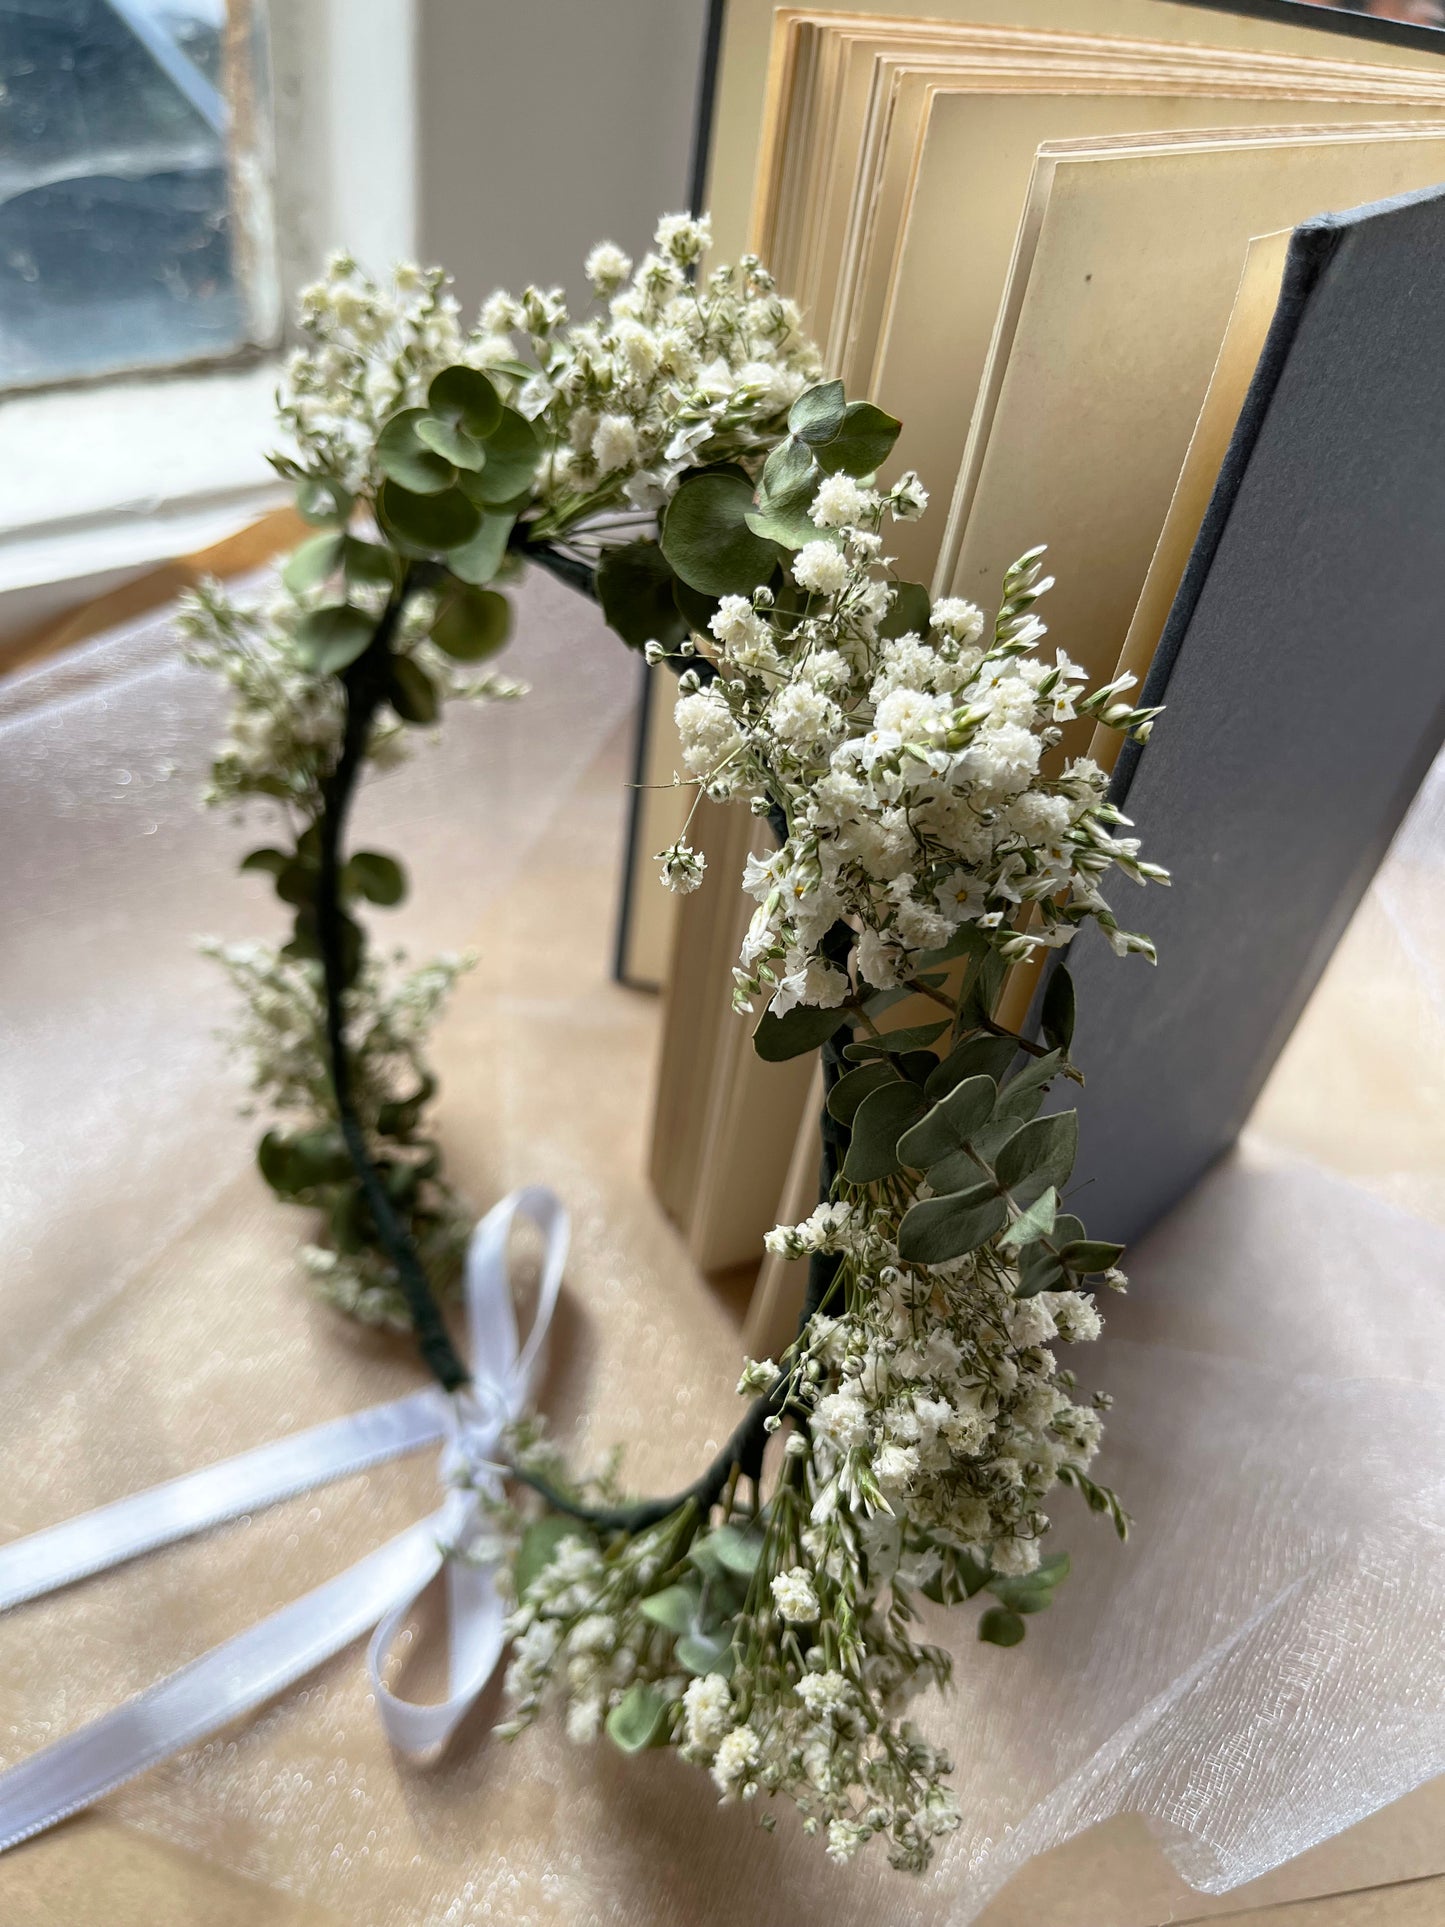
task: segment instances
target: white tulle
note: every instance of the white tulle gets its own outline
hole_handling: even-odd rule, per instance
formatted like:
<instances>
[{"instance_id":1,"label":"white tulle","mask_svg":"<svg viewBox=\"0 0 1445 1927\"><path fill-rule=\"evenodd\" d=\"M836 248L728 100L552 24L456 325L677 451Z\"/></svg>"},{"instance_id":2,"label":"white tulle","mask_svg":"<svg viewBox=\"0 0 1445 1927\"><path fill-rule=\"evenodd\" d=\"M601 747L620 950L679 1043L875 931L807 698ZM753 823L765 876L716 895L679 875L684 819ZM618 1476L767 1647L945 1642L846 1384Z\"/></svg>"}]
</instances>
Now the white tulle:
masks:
<instances>
[{"instance_id":1,"label":"white tulle","mask_svg":"<svg viewBox=\"0 0 1445 1927\"><path fill-rule=\"evenodd\" d=\"M1115 1394L1101 1474L1123 1491L1137 1527L1126 1549L1071 1499L1058 1506L1075 1569L1055 1611L1032 1620L1026 1645L1007 1654L960 1639L957 1697L926 1724L948 1732L965 1824L925 1888L888 1889L894 1918L966 1923L1025 1860L1115 1813L1143 1814L1189 1882L1215 1893L1262 1874L1445 1769L1445 1232L1436 1207L1410 1209L1410 1184L1370 1187L1254 1132L1130 1258L1131 1295L1108 1305L1108 1336L1071 1359L1083 1383ZM19 1087L51 1093L12 1130L22 1147L2 1196L11 1263L73 1278L71 1304L6 1336L13 1368L64 1345L67 1322L104 1301L248 1156L249 1128L192 1097L215 1076L216 979L178 937L191 929L243 934L254 906L236 896L225 827L197 813L194 781L220 712L209 681L177 667L154 623L0 689L0 819L5 823L6 1008ZM624 715L635 689L630 662L604 640L571 647L563 592L545 584L534 690L504 731L459 713L440 748L366 794L359 828L402 816L416 891L407 934L413 952L456 932L523 861L545 817ZM1414 1039L1421 1065L1441 1063L1445 1028L1445 762L1427 784L1369 900L1414 968L1432 1034ZM452 808L460 782L486 807ZM166 1079L139 1075L163 1050ZM46 1187L68 1187L64 1222Z\"/></svg>"}]
</instances>

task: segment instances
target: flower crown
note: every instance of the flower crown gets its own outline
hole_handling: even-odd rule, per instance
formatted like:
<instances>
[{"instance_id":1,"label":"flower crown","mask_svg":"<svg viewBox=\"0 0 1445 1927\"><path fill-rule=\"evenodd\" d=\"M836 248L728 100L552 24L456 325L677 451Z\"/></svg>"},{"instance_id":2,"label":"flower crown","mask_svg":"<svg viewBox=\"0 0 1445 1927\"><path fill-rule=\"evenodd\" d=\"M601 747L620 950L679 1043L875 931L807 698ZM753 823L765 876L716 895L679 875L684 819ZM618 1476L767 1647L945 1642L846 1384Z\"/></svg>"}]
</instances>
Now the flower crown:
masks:
<instances>
[{"instance_id":1,"label":"flower crown","mask_svg":"<svg viewBox=\"0 0 1445 1927\"><path fill-rule=\"evenodd\" d=\"M487 667L510 629L505 587L529 560L594 595L620 637L677 679L677 718L688 782L769 819L778 845L742 878L757 905L737 964L735 999L764 1058L821 1052L825 1094L821 1202L767 1245L810 1266L801 1326L780 1360L749 1361L737 1388L751 1403L721 1454L676 1495L630 1502L609 1474L574 1480L535 1419L514 1428L509 1455L521 1496L496 1511L515 1552L509 1734L558 1697L575 1740L606 1733L625 1753L664 1744L708 1768L724 1799L786 1793L838 1859L880 1834L895 1865L920 1870L956 1819L943 1758L905 1713L920 1688L948 1683L951 1655L917 1638L918 1598L951 1607L987 1592L979 1637L1013 1646L1068 1572L1067 1555L1043 1553L1053 1492L1065 1484L1127 1531L1119 1500L1090 1476L1108 1397L1085 1394L1051 1348L1098 1337L1097 1287L1123 1288L1119 1246L1091 1239L1065 1202L1078 1121L1044 1100L1072 1078L1073 989L1055 960L1036 1037L1008 1030L996 1016L1005 975L1097 923L1120 954L1152 948L1119 926L1102 889L1111 872L1156 882L1094 762L1070 751L1081 719L1145 740L1155 713L1129 704L1127 677L1093 690L1064 652L1043 653L1041 549L1007 571L996 614L895 578L886 551L889 524L921 515L928 497L913 473L878 487L900 424L824 375L797 313L755 258L700 274L708 224L673 216L638 267L606 243L587 260L598 312L573 322L558 293L494 294L466 333L441 271L401 268L384 288L343 257L308 295L279 410L292 448L275 460L318 532L289 558L273 597L246 607L207 584L185 612L190 654L232 685L232 729L214 764L210 801L271 803L288 836L247 856L295 914L289 942L215 947L239 991L255 1093L280 1119L260 1140L259 1169L278 1195L320 1213L325 1231L305 1259L329 1297L363 1319L412 1326L431 1370L451 1390L467 1381L436 1305L453 1281L469 1222L424 1123L437 1084L422 1055L427 1028L466 960L451 956L397 977L369 950L357 907L398 904L406 878L394 856L342 846L360 772L392 766L452 699L504 700L523 692ZM671 888L697 889L705 866L684 835L659 857ZM929 1020L890 1030L879 1020L906 998L929 1006Z\"/></svg>"}]
</instances>

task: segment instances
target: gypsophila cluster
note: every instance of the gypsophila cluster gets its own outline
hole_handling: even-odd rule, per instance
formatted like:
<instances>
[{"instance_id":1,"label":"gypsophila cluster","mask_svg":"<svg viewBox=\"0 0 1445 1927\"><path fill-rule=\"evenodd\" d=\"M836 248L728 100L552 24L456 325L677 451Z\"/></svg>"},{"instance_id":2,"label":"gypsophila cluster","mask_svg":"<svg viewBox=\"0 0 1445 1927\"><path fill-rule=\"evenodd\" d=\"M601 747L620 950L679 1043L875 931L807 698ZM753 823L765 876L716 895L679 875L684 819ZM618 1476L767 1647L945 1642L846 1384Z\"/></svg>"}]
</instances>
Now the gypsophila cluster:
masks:
<instances>
[{"instance_id":1,"label":"gypsophila cluster","mask_svg":"<svg viewBox=\"0 0 1445 1927\"><path fill-rule=\"evenodd\" d=\"M345 709L335 677L318 677L297 643L321 591L278 585L254 598L232 598L216 582L204 582L182 605L177 618L188 660L221 676L232 694L228 733L216 753L205 801L219 807L270 806L293 847L253 850L245 866L269 874L286 902L300 906L297 932L287 945L207 943L240 997L241 1015L230 1040L247 1064L254 1101L277 1117L257 1149L261 1172L278 1195L319 1212L325 1239L302 1245L301 1260L321 1296L364 1322L402 1328L409 1322L392 1265L380 1249L338 1127L325 1035L323 970L303 917L316 877L325 786L340 754ZM422 1131L422 1112L436 1085L424 1059L425 1036L468 959L445 955L412 971L359 950L354 978L345 994L344 1029L351 1060L355 1106L378 1170L438 1291L455 1286L472 1216L442 1175L438 1148ZM397 627L396 654L435 699L507 699L522 693L517 683L452 662L428 637L436 598L418 596ZM398 900L405 883L395 860L367 851L355 860L348 894L386 903ZM397 766L415 741L395 709L379 716L369 735L365 760L379 772ZM379 619L386 588L353 587L354 604L373 622ZM344 913L343 930L360 930Z\"/></svg>"},{"instance_id":2,"label":"gypsophila cluster","mask_svg":"<svg viewBox=\"0 0 1445 1927\"><path fill-rule=\"evenodd\" d=\"M712 462L747 457L775 443L795 398L821 372L817 349L804 333L796 304L778 295L772 277L752 254L694 280L711 235L707 221L669 215L658 225L652 249L636 267L618 250L605 244L590 255L586 270L605 312L597 317L571 321L559 293L495 294L482 308L484 332L523 342L538 371L521 389L517 405L546 431L551 454L539 474L539 497L557 516L570 516L581 501L655 511L665 505L684 471Z\"/></svg>"},{"instance_id":3,"label":"gypsophila cluster","mask_svg":"<svg viewBox=\"0 0 1445 1927\"><path fill-rule=\"evenodd\" d=\"M637 265L610 243L596 247L585 264L602 312L573 320L560 290L497 291L483 303L476 326L466 330L441 269L398 268L389 286L370 278L349 255L334 256L324 280L304 293L300 320L306 343L288 362L280 415L296 447L297 472L335 474L355 495L376 483L375 443L388 416L423 402L436 372L458 363L480 369L540 432L534 498L559 530L605 507L661 508L686 469L767 449L775 441L795 397L821 371L817 350L803 331L797 304L778 295L772 278L754 255L693 280L710 235L707 221L667 215L657 227L653 249Z\"/></svg>"},{"instance_id":4,"label":"gypsophila cluster","mask_svg":"<svg viewBox=\"0 0 1445 1927\"><path fill-rule=\"evenodd\" d=\"M1031 605L1049 586L1032 554L1011 571L998 621L958 597L936 600L916 628L898 629L895 590L880 567L880 528L894 501L836 474L820 485L811 515L834 536L805 543L791 559L792 578L804 594L725 596L709 624L708 652L722 673L701 685L694 676L675 707L686 772L711 797L737 797L781 809L790 831L780 850L750 859L743 884L760 905L747 933L737 975L740 1007L766 992L777 1017L797 1005L837 1006L849 992L849 981L822 943L840 919L857 930L856 973L877 990L898 985L965 924L983 933L1010 962L1068 943L1083 920L1098 922L1117 952L1153 952L1147 940L1120 928L1102 888L1108 872L1163 881L1106 797L1107 776L1087 755L1053 756L1069 725L1085 717L1146 738L1152 717L1123 700L1129 676L1090 693L1065 651L1041 652L1045 629Z\"/></svg>"},{"instance_id":5,"label":"gypsophila cluster","mask_svg":"<svg viewBox=\"0 0 1445 1927\"><path fill-rule=\"evenodd\" d=\"M810 1266L801 1332L781 1360L747 1361L737 1390L756 1401L726 1482L631 1537L614 1509L595 1533L576 1523L552 1564L520 1565L513 1727L559 1693L574 1738L605 1731L625 1750L665 1742L707 1768L724 1801L786 1795L840 1861L879 1836L896 1866L919 1871L957 1821L942 1757L907 1716L912 1697L949 1679L950 1657L913 1636L918 1595L952 1606L987 1592L978 1636L1011 1647L1067 1574L1067 1555L1043 1552L1059 1487L1071 1487L1125 1532L1123 1507L1092 1475L1108 1397L1083 1394L1057 1350L1099 1337L1098 1287L1123 1288L1119 1246L1091 1240L1063 1202L1077 1140L1074 1112L1039 1113L1051 1081L1073 1075L1068 973L1056 970L1044 999L1042 1043L1010 1034L993 1016L1005 971L1061 949L1083 921L1097 922L1120 955L1152 947L1119 927L1102 888L1109 871L1162 882L1107 800L1104 772L1075 746L1099 722L1145 740L1154 714L1126 702L1127 677L1094 691L1062 649L1046 657L1036 603L1048 587L1036 550L1008 571L997 615L893 581L883 552L885 520L920 514L927 496L912 474L882 491L868 473L897 426L827 390L806 392L791 415L790 443L768 459L746 527L786 551L783 566L748 592L720 592L684 659L676 715L687 774L703 794L741 800L780 826L781 848L749 861L744 884L758 902L737 972L739 1004L767 999L758 1048L776 1059L825 1043L827 1192L807 1218L768 1234L770 1252ZM685 838L662 855L664 881L691 890L702 878ZM661 554L703 578L712 566L688 525ZM885 1033L876 1019L906 994L927 1002L911 1027ZM758 1475L767 1441L784 1434L772 1481Z\"/></svg>"},{"instance_id":6,"label":"gypsophila cluster","mask_svg":"<svg viewBox=\"0 0 1445 1927\"><path fill-rule=\"evenodd\" d=\"M326 1066L323 1001L316 964L286 955L274 945L253 941L202 945L223 967L238 995L240 1014L227 1039L246 1063L253 1103L284 1121L263 1140L263 1171L278 1142L299 1141L317 1154L305 1188L306 1200L324 1215L330 1242L304 1244L301 1258L322 1297L366 1323L404 1329L407 1314L388 1263L358 1225L355 1177L336 1135L333 1094ZM445 1180L434 1145L407 1126L434 1084L424 1058L426 1038L458 978L477 961L471 953L440 956L410 971L370 957L347 993L346 1008L356 1106L386 1179L409 1208L423 1262L443 1290L455 1282L474 1216ZM279 1175L286 1167L282 1157L271 1165Z\"/></svg>"}]
</instances>

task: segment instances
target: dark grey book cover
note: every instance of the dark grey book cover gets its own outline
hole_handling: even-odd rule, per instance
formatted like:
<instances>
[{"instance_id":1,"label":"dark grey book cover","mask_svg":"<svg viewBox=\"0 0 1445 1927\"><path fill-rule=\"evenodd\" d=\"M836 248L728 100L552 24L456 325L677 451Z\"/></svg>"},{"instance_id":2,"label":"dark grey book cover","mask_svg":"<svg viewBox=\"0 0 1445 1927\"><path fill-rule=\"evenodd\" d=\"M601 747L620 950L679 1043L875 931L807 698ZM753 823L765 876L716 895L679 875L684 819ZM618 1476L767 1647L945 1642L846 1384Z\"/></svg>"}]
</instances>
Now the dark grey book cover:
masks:
<instances>
[{"instance_id":1,"label":"dark grey book cover","mask_svg":"<svg viewBox=\"0 0 1445 1927\"><path fill-rule=\"evenodd\" d=\"M1160 963L1114 958L1095 930L1085 930L1068 955L1081 1014L1073 1053L1088 1077L1080 1108L1079 1207L1097 1236L1135 1239L1233 1142L1445 736L1445 187L1313 220L1294 232L1277 313L1141 699L1167 706L1146 749L1125 748L1113 796L1136 823L1148 856L1174 871L1174 887L1138 896L1121 880L1112 894L1122 922L1155 938Z\"/></svg>"}]
</instances>

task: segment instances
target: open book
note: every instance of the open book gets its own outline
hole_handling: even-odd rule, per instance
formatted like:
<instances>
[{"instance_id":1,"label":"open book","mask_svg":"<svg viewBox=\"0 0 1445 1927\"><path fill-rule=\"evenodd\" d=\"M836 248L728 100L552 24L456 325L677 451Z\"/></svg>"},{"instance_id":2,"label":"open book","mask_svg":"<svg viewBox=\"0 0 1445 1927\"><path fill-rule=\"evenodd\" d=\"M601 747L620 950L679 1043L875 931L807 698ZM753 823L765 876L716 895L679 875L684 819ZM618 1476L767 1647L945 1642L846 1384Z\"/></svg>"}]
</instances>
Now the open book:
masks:
<instances>
[{"instance_id":1,"label":"open book","mask_svg":"<svg viewBox=\"0 0 1445 1927\"><path fill-rule=\"evenodd\" d=\"M1126 668L1144 678L1164 630L1277 306L1289 231L1316 216L1445 182L1445 40L1387 44L1322 30L1306 6L1297 24L1162 0L935 0L925 20L897 5L810 10L731 0L720 63L709 191L720 258L754 246L797 299L833 370L905 423L891 469L916 466L934 496L929 515L891 539L901 575L990 605L1009 561L1042 540L1057 581L1045 611L1054 637L1098 681ZM753 1058L745 1024L728 1011L729 974L748 907L734 884L754 822L721 812L709 826L709 887L681 906L669 1000L653 1176L705 1268L746 1262L775 1218L785 1175L804 1182L807 1077ZM1025 971L1007 985L1005 1017L1021 1017L1036 987ZM1105 753L1080 724L1059 754ZM654 718L654 754L666 740L666 718Z\"/></svg>"}]
</instances>

